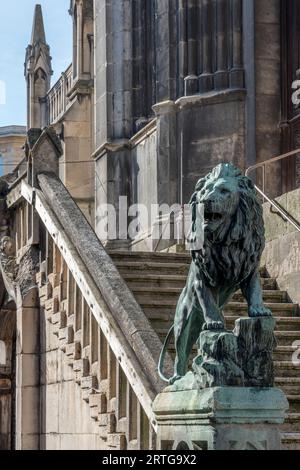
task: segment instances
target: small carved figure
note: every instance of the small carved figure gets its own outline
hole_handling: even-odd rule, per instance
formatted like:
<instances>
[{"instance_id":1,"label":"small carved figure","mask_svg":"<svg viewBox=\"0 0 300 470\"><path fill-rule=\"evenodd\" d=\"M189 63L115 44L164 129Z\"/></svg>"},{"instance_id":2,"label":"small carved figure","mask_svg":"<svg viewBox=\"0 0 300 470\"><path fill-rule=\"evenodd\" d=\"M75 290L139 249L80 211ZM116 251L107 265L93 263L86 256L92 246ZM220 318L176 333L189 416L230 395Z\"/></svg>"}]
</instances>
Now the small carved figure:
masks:
<instances>
[{"instance_id":1,"label":"small carved figure","mask_svg":"<svg viewBox=\"0 0 300 470\"><path fill-rule=\"evenodd\" d=\"M254 186L251 180L243 175L240 170L233 165L223 163L214 168L212 172L198 182L190 202L192 211L192 221L191 238L194 244L199 241L191 250L192 260L186 285L178 302L174 323L166 339L159 362L159 376L171 384L186 375L189 358L193 347L203 330L220 331L226 329L222 310L235 292L240 289L247 301L249 317L268 317L273 315L263 304L259 270L260 259L265 245L264 226L262 208L257 198ZM174 331L176 354L174 376L169 380L164 377L162 370L168 343Z\"/></svg>"},{"instance_id":2,"label":"small carved figure","mask_svg":"<svg viewBox=\"0 0 300 470\"><path fill-rule=\"evenodd\" d=\"M13 240L8 236L4 236L0 241L0 271L2 275L3 280L8 296L8 302L16 299L16 278L18 271L18 267L16 262L15 251L15 246Z\"/></svg>"}]
</instances>

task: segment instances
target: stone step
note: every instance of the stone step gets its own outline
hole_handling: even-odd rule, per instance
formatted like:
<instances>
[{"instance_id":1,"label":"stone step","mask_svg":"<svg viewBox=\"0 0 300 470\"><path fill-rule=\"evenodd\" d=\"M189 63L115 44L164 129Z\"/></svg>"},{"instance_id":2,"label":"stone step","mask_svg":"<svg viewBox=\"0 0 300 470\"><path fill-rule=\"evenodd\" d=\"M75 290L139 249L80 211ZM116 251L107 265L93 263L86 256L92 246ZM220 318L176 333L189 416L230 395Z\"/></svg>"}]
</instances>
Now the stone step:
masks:
<instances>
[{"instance_id":1,"label":"stone step","mask_svg":"<svg viewBox=\"0 0 300 470\"><path fill-rule=\"evenodd\" d=\"M64 328L60 328L58 333L59 341L60 339L63 344L60 345L62 346L66 344L70 344L74 342L74 330L72 326L68 326Z\"/></svg>"},{"instance_id":2,"label":"stone step","mask_svg":"<svg viewBox=\"0 0 300 470\"><path fill-rule=\"evenodd\" d=\"M275 386L280 388L288 395L299 395L300 393L300 378L298 377L277 377L275 380Z\"/></svg>"},{"instance_id":3,"label":"stone step","mask_svg":"<svg viewBox=\"0 0 300 470\"><path fill-rule=\"evenodd\" d=\"M67 316L65 311L57 311L57 312L52 314L51 324L56 325L59 329L64 328L67 326Z\"/></svg>"},{"instance_id":4,"label":"stone step","mask_svg":"<svg viewBox=\"0 0 300 470\"><path fill-rule=\"evenodd\" d=\"M96 393L91 395L89 401L89 405L91 409L91 417L96 420L97 419L98 421L99 415L107 414L107 398L105 393Z\"/></svg>"},{"instance_id":5,"label":"stone step","mask_svg":"<svg viewBox=\"0 0 300 470\"><path fill-rule=\"evenodd\" d=\"M149 287L135 287L131 288L132 291L135 297L138 302L142 303L147 300L155 299L160 300L178 301L180 295L183 289L176 287ZM284 291L277 290L272 291L268 290L263 291L263 296L264 302L269 303L287 303L287 293ZM241 292L237 292L232 298L232 302L242 303L246 302Z\"/></svg>"},{"instance_id":6,"label":"stone step","mask_svg":"<svg viewBox=\"0 0 300 470\"><path fill-rule=\"evenodd\" d=\"M150 299L144 299L139 302L146 315L150 318L151 314L164 315L173 314L174 317L177 304L177 301L165 300L157 300L148 298ZM298 311L298 305L290 303L270 303L266 302L265 306L271 310L274 316L287 317L293 317L297 315ZM224 309L224 316L235 316L239 317L248 314L248 308L246 303L238 302L229 302Z\"/></svg>"},{"instance_id":7,"label":"stone step","mask_svg":"<svg viewBox=\"0 0 300 470\"><path fill-rule=\"evenodd\" d=\"M119 264L121 262L139 262L144 261L158 263L160 264L165 262L170 263L182 263L190 265L191 261L191 256L190 252L182 253L141 252L115 251L113 251L108 253L115 263L115 264ZM261 275L266 275L266 267L262 266L260 269Z\"/></svg>"},{"instance_id":8,"label":"stone step","mask_svg":"<svg viewBox=\"0 0 300 470\"><path fill-rule=\"evenodd\" d=\"M299 331L299 335L300 333L300 317L280 317L276 316L276 328L275 326L276 331L290 331L294 332ZM226 316L226 327L232 330L234 329L237 318L236 316Z\"/></svg>"},{"instance_id":9,"label":"stone step","mask_svg":"<svg viewBox=\"0 0 300 470\"><path fill-rule=\"evenodd\" d=\"M39 288L39 294L40 298L46 301L52 297L52 287L50 283L48 283L40 287Z\"/></svg>"},{"instance_id":10,"label":"stone step","mask_svg":"<svg viewBox=\"0 0 300 470\"><path fill-rule=\"evenodd\" d=\"M299 377L300 375L300 365L294 364L290 361L274 361L275 371L276 378L277 377Z\"/></svg>"},{"instance_id":11,"label":"stone step","mask_svg":"<svg viewBox=\"0 0 300 470\"><path fill-rule=\"evenodd\" d=\"M77 341L78 342L71 343L66 345L65 351L69 366L73 366L74 362L81 359L81 351L82 353L81 343Z\"/></svg>"},{"instance_id":12,"label":"stone step","mask_svg":"<svg viewBox=\"0 0 300 470\"><path fill-rule=\"evenodd\" d=\"M289 412L286 417L285 422L281 427L281 430L285 432L289 432L295 430L300 432L300 413L291 413Z\"/></svg>"},{"instance_id":13,"label":"stone step","mask_svg":"<svg viewBox=\"0 0 300 470\"><path fill-rule=\"evenodd\" d=\"M102 414L98 415L98 419L99 433L101 438L107 438L108 419L108 414L106 413L104 414Z\"/></svg>"},{"instance_id":14,"label":"stone step","mask_svg":"<svg viewBox=\"0 0 300 470\"><path fill-rule=\"evenodd\" d=\"M154 287L166 288L173 287L183 289L185 285L187 279L187 275L157 274L146 274L142 276L135 274L129 273L124 273L122 276L128 285L131 290L135 290L136 287L143 288L156 288Z\"/></svg>"},{"instance_id":15,"label":"stone step","mask_svg":"<svg viewBox=\"0 0 300 470\"><path fill-rule=\"evenodd\" d=\"M141 252L119 252L115 251L113 252L109 252L110 256L117 265L120 262L144 262L142 261L157 263L182 263L190 265L191 261L191 255L188 253L184 253L180 254L176 253L163 253Z\"/></svg>"},{"instance_id":16,"label":"stone step","mask_svg":"<svg viewBox=\"0 0 300 470\"><path fill-rule=\"evenodd\" d=\"M275 336L279 347L283 346L287 346L292 347L295 341L300 341L300 332L296 331L297 332L291 331L275 331ZM169 322L171 323L167 326L163 326L165 327L160 326L160 328L156 328L155 330L163 343L165 339L169 329L168 327L173 323ZM170 346L172 347L172 342L171 340Z\"/></svg>"},{"instance_id":17,"label":"stone step","mask_svg":"<svg viewBox=\"0 0 300 470\"><path fill-rule=\"evenodd\" d=\"M294 450L300 450L300 432L296 433L295 432L291 432L289 433L283 433L282 436L282 444L283 450L291 451Z\"/></svg>"},{"instance_id":18,"label":"stone step","mask_svg":"<svg viewBox=\"0 0 300 470\"><path fill-rule=\"evenodd\" d=\"M147 315L154 330L161 333L163 331L166 335L172 325L174 316L172 314L168 314L160 315L155 313ZM300 318L290 317L275 317L277 321L276 323L275 332L283 332L287 331L294 332L299 332L300 337ZM230 317L226 316L225 319L226 328L230 331L234 330L237 317L235 316ZM296 348L294 348L289 357L291 357Z\"/></svg>"},{"instance_id":19,"label":"stone step","mask_svg":"<svg viewBox=\"0 0 300 470\"><path fill-rule=\"evenodd\" d=\"M300 395L286 395L289 402L289 411L293 413L299 413L300 411Z\"/></svg>"},{"instance_id":20,"label":"stone step","mask_svg":"<svg viewBox=\"0 0 300 470\"><path fill-rule=\"evenodd\" d=\"M276 331L275 334L275 336L278 342L278 346L293 346L293 345L296 341L300 341L300 336L299 332L283 331Z\"/></svg>"},{"instance_id":21,"label":"stone step","mask_svg":"<svg viewBox=\"0 0 300 470\"><path fill-rule=\"evenodd\" d=\"M295 350L295 348L291 346L278 346L274 352L273 357L275 362L291 362L293 353ZM283 376L275 380L279 380L278 386L282 387L291 385L293 388L297 389L298 386L300 391L300 378L293 377L291 378L287 378ZM174 341L172 340L169 346L168 351L174 359L175 356L175 350ZM195 345L191 356L195 356L197 353L197 348Z\"/></svg>"},{"instance_id":22,"label":"stone step","mask_svg":"<svg viewBox=\"0 0 300 470\"><path fill-rule=\"evenodd\" d=\"M86 358L82 358L84 359L74 360L73 367L74 372L80 372L81 374L81 379L82 377L86 377L89 375L90 365L89 360Z\"/></svg>"},{"instance_id":23,"label":"stone step","mask_svg":"<svg viewBox=\"0 0 300 470\"><path fill-rule=\"evenodd\" d=\"M143 273L143 275L146 273L160 274L185 275L187 276L190 268L190 264L180 262L175 260L172 262L164 260L158 263L151 260L146 260L134 261L130 260L126 261L122 260L115 263L119 271L122 275L124 274ZM263 268L261 271L261 276L266 278L266 273Z\"/></svg>"},{"instance_id":24,"label":"stone step","mask_svg":"<svg viewBox=\"0 0 300 470\"><path fill-rule=\"evenodd\" d=\"M274 360L281 361L288 361L292 360L292 357L295 351L298 350L299 347L295 346L278 346L274 352Z\"/></svg>"},{"instance_id":25,"label":"stone step","mask_svg":"<svg viewBox=\"0 0 300 470\"><path fill-rule=\"evenodd\" d=\"M126 273L136 274L136 275L148 273L157 274L184 275L187 277L189 270L189 265L182 263L159 263L147 262L123 262L115 263L118 269L122 276Z\"/></svg>"},{"instance_id":26,"label":"stone step","mask_svg":"<svg viewBox=\"0 0 300 470\"><path fill-rule=\"evenodd\" d=\"M82 397L85 402L89 402L91 395L95 393L97 391L98 385L98 381L97 376L93 375L89 375L91 376L82 377L81 380Z\"/></svg>"},{"instance_id":27,"label":"stone step","mask_svg":"<svg viewBox=\"0 0 300 470\"><path fill-rule=\"evenodd\" d=\"M140 274L130 273L123 272L122 277L126 282L131 290L135 290L135 288L156 288L154 287L166 288L173 287L183 289L185 285L187 279L187 275L166 274L161 274L160 270L157 273L153 274L144 273L142 277ZM277 286L275 278L263 278L261 279L263 290L276 290Z\"/></svg>"},{"instance_id":28,"label":"stone step","mask_svg":"<svg viewBox=\"0 0 300 470\"><path fill-rule=\"evenodd\" d=\"M279 316L283 317L288 316L297 316L298 312L298 304L288 303L265 302L265 306L271 310L274 316ZM246 302L229 302L224 309L225 316L238 315L242 314L238 312L247 312L248 308Z\"/></svg>"}]
</instances>

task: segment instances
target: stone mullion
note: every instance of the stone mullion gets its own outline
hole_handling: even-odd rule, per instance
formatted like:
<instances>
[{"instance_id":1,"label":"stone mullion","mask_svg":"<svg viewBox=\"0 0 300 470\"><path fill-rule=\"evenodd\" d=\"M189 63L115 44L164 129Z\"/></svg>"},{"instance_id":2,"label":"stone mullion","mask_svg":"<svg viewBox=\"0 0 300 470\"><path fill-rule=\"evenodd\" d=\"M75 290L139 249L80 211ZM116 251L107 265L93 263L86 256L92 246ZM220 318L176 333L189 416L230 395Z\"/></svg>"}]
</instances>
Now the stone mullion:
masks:
<instances>
[{"instance_id":1,"label":"stone mullion","mask_svg":"<svg viewBox=\"0 0 300 470\"><path fill-rule=\"evenodd\" d=\"M198 67L197 60L197 50L198 46L197 41L197 31L199 27L198 22L198 14L197 16L198 9L197 0L189 0L187 4L187 27L188 59L188 75L185 79L185 94L190 95L196 93L198 90L198 80L197 71Z\"/></svg>"},{"instance_id":2,"label":"stone mullion","mask_svg":"<svg viewBox=\"0 0 300 470\"><path fill-rule=\"evenodd\" d=\"M216 61L217 69L215 73L215 89L223 89L227 88L229 84L228 77L228 14L227 16L228 8L228 0L218 0L216 4L217 11L216 14L217 38L216 39Z\"/></svg>"},{"instance_id":3,"label":"stone mullion","mask_svg":"<svg viewBox=\"0 0 300 470\"><path fill-rule=\"evenodd\" d=\"M202 56L203 60L202 65L202 72L199 78L199 86L200 92L206 92L212 90L214 81L213 78L213 60L212 62L213 54L213 40L212 42L213 34L213 2L210 0L202 0L202 12L201 16L202 36L201 38L203 47L202 52Z\"/></svg>"},{"instance_id":4,"label":"stone mullion","mask_svg":"<svg viewBox=\"0 0 300 470\"><path fill-rule=\"evenodd\" d=\"M144 90L146 87L146 81L144 64L145 44L145 24L143 12L143 2L140 0L133 0L133 19L132 42L132 61L133 75L132 79L133 83L133 116L135 120L145 116L145 99Z\"/></svg>"},{"instance_id":5,"label":"stone mullion","mask_svg":"<svg viewBox=\"0 0 300 470\"><path fill-rule=\"evenodd\" d=\"M188 65L187 60L188 54L187 31L187 0L178 0L178 14L179 18L178 29L179 27L178 33L179 37L178 52L179 81L179 96L182 96L184 93L184 87L185 89L184 82L185 78L188 74Z\"/></svg>"},{"instance_id":6,"label":"stone mullion","mask_svg":"<svg viewBox=\"0 0 300 470\"><path fill-rule=\"evenodd\" d=\"M119 139L130 138L132 135L132 0L121 0L120 1L111 3L111 27L110 36L112 45L111 49L112 71L113 69L111 87L113 95L113 139Z\"/></svg>"},{"instance_id":7,"label":"stone mullion","mask_svg":"<svg viewBox=\"0 0 300 470\"><path fill-rule=\"evenodd\" d=\"M242 28L242 0L231 0L232 36L232 68L230 72L230 86L234 88L238 87L243 89L244 85L243 53Z\"/></svg>"},{"instance_id":8,"label":"stone mullion","mask_svg":"<svg viewBox=\"0 0 300 470\"><path fill-rule=\"evenodd\" d=\"M171 43L174 31L174 22L169 20L173 17L172 0L155 0L155 17L156 23L155 30L156 52L156 81L157 85L156 92L157 96L156 97L157 102L161 102L173 98L175 94L174 91L176 79L174 60L175 55L173 53L176 45Z\"/></svg>"},{"instance_id":9,"label":"stone mullion","mask_svg":"<svg viewBox=\"0 0 300 470\"><path fill-rule=\"evenodd\" d=\"M146 83L145 92L145 115L148 117L153 114L152 106L156 101L156 78L155 73L156 69L155 54L155 14L154 3L152 0L146 3L146 7L144 11L144 15L143 20L144 20L143 27L146 33L145 35L144 48L142 52L144 58L145 76Z\"/></svg>"}]
</instances>

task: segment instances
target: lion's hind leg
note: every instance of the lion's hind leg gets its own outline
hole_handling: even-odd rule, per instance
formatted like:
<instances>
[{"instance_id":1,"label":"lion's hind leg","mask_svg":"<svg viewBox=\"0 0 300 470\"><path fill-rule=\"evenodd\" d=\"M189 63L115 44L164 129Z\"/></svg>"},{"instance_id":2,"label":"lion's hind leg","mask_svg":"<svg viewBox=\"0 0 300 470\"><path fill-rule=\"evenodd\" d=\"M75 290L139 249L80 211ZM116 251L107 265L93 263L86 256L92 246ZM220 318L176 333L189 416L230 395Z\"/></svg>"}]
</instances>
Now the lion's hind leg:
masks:
<instances>
[{"instance_id":1,"label":"lion's hind leg","mask_svg":"<svg viewBox=\"0 0 300 470\"><path fill-rule=\"evenodd\" d=\"M170 384L183 377L187 373L189 360L192 349L199 337L202 329L203 323L203 318L201 309L195 305L192 309L187 317L183 323L174 330L175 336L175 342L176 356L174 370L174 375L170 381Z\"/></svg>"}]
</instances>

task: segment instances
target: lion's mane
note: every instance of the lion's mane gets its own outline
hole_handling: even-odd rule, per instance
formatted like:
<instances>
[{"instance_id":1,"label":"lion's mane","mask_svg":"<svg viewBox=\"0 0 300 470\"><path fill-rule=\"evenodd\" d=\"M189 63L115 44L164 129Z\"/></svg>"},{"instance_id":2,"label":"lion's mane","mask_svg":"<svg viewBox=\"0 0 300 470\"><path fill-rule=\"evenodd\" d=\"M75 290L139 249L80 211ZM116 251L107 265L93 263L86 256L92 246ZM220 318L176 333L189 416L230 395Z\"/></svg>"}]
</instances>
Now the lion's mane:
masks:
<instances>
[{"instance_id":1,"label":"lion's mane","mask_svg":"<svg viewBox=\"0 0 300 470\"><path fill-rule=\"evenodd\" d=\"M238 206L226 235L220 240L215 240L209 237L205 237L203 249L192 253L194 260L197 264L207 280L212 287L220 286L222 283L238 285L257 269L265 244L265 237L262 207L257 198L254 185L250 179L242 174L240 170L231 164L222 164L217 167L209 174L198 182L193 196L191 202L192 207L194 206L198 195L208 180L215 181L221 177L233 177L238 179L238 190L240 194ZM195 214L194 209L191 214Z\"/></svg>"}]
</instances>

